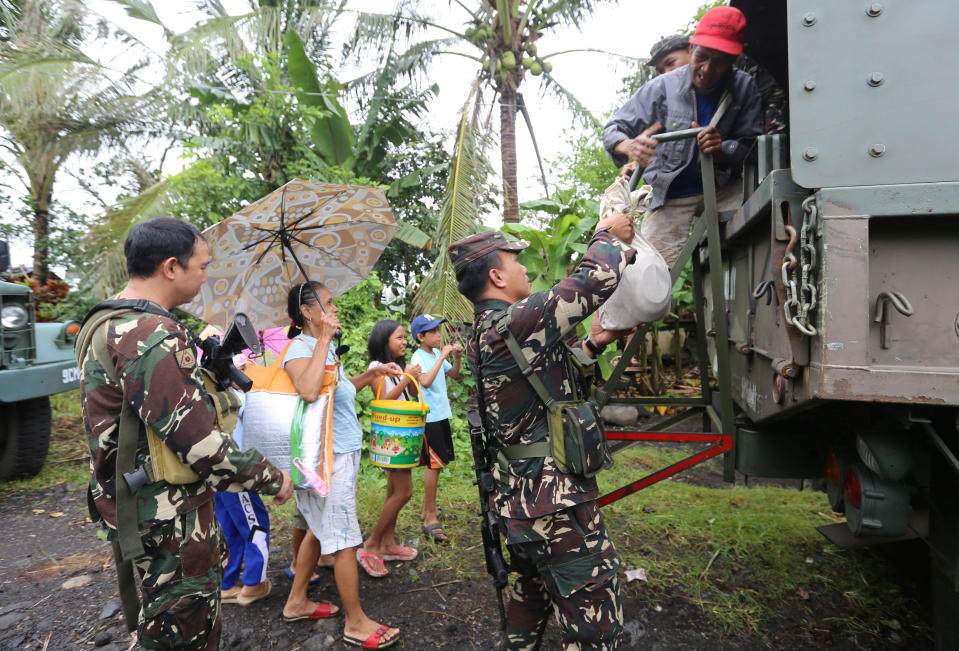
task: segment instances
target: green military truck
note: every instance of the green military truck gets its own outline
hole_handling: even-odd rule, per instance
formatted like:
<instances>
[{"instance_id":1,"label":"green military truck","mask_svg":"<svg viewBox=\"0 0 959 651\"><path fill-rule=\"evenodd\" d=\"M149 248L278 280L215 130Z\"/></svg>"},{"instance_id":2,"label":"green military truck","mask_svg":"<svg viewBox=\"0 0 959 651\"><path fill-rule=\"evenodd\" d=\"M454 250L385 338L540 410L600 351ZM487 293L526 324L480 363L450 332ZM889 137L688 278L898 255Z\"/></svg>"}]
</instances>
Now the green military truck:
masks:
<instances>
[{"instance_id":1,"label":"green military truck","mask_svg":"<svg viewBox=\"0 0 959 651\"><path fill-rule=\"evenodd\" d=\"M46 459L51 435L51 412L49 396L77 388L79 383L79 373L73 354L74 339L79 326L77 322L55 323L36 323L33 294L29 287L0 280L0 427L0 481L34 475L40 471ZM6 242L0 240L0 272L9 268L9 254Z\"/></svg>"}]
</instances>

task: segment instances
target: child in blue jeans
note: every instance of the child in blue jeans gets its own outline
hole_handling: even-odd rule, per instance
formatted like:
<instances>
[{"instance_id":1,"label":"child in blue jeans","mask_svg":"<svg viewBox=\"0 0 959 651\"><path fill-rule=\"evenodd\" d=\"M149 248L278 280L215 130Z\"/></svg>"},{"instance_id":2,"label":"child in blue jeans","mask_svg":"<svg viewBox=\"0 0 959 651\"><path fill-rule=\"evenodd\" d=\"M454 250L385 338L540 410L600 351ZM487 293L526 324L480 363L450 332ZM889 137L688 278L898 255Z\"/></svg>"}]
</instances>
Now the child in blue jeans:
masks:
<instances>
[{"instance_id":1,"label":"child in blue jeans","mask_svg":"<svg viewBox=\"0 0 959 651\"><path fill-rule=\"evenodd\" d=\"M414 318L411 324L412 335L420 346L412 355L411 363L419 366L422 370L419 380L423 393L423 398L430 408L427 416L421 464L425 466L423 509L421 515L424 532L437 542L445 542L449 540L439 523L436 496L439 472L454 459L454 454L450 424L451 409L447 394L446 374L459 381L463 349L460 344L443 345L439 326L446 320L436 318L428 314L423 314ZM452 365L447 359L451 353L454 357Z\"/></svg>"}]
</instances>

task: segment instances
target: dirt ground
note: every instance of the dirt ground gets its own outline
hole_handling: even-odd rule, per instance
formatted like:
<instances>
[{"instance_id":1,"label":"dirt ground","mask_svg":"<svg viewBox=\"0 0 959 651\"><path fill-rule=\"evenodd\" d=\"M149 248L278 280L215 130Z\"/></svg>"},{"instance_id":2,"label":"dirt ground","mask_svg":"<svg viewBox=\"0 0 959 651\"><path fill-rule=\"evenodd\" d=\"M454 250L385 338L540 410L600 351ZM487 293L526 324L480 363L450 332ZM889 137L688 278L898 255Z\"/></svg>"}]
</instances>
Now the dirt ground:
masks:
<instances>
[{"instance_id":1,"label":"dirt ground","mask_svg":"<svg viewBox=\"0 0 959 651\"><path fill-rule=\"evenodd\" d=\"M44 490L22 491L0 499L0 634L0 649L87 649L121 650L133 647L120 613L110 546L96 537L96 527L87 520L84 487L63 483ZM930 647L929 639L911 639L888 628L882 638L863 633L851 633L835 624L835 601L813 595L800 605L784 603L763 637L730 637L724 634L722 624L704 613L691 596L681 593L658 593L653 608L641 582L624 584L624 632L621 649L758 649L762 648L921 649ZM360 591L364 609L375 619L403 629L402 648L495 649L499 620L491 583L484 577L471 581L443 571L421 571L414 563L390 563L392 573L384 579L372 579L361 573ZM289 563L289 548L272 547L269 576L274 586L271 596L249 606L225 605L221 649L344 649L341 618L316 622L285 623L279 615L290 583L281 570ZM924 594L929 585L896 563L890 563L889 581ZM713 486L722 483L718 467L701 466L677 479ZM311 597L339 602L330 572L323 570L324 581L311 590ZM556 625L550 622L543 649L559 649Z\"/></svg>"},{"instance_id":2,"label":"dirt ground","mask_svg":"<svg viewBox=\"0 0 959 651\"><path fill-rule=\"evenodd\" d=\"M86 520L84 497L79 487L62 484L48 490L19 493L4 500L0 508L5 533L0 540L0 649L128 649L132 645L117 607L115 577L108 544L95 538L95 527ZM360 590L365 609L371 616L403 629L405 638L400 648L494 649L498 618L491 585L487 580L464 580L438 573L418 573L414 564L392 563L392 575L376 581L362 574ZM773 624L768 639L730 638L682 594L667 596L656 610L648 607L635 584L626 585L624 649L767 648L928 648L928 641L850 635L840 638L828 622L832 612L818 612L815 600L803 611L784 609ZM339 639L341 620L288 624L279 615L290 582L281 573L289 558L287 550L275 548L269 575L275 586L271 596L247 607L225 605L222 649L301 649L346 648ZM324 573L328 579L310 591L313 597L337 600L330 573ZM555 628L551 623L543 649L559 648Z\"/></svg>"}]
</instances>

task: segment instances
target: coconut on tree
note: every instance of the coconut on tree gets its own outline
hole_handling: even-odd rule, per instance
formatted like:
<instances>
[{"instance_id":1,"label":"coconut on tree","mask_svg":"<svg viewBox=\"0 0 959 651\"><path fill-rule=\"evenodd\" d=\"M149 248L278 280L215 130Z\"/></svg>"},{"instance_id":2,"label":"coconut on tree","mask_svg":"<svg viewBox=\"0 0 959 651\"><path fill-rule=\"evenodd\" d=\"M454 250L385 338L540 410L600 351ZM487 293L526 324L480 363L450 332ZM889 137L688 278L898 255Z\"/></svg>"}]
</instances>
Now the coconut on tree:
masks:
<instances>
[{"instance_id":1,"label":"coconut on tree","mask_svg":"<svg viewBox=\"0 0 959 651\"><path fill-rule=\"evenodd\" d=\"M429 74L429 67L438 56L465 56L477 62L476 70L456 133L448 183L432 245L438 250L435 265L418 292L415 307L418 311L434 311L455 319L468 320L472 310L456 289L451 266L446 255L446 247L452 242L476 231L489 167L484 155L486 126L481 111L484 93L492 92L499 105L499 132L503 195L503 218L505 222L519 222L519 201L517 187L516 114L521 111L532 136L532 128L520 91L527 74L540 77L543 85L591 123L599 125L581 103L553 77L553 58L561 54L582 50L547 51L550 31L561 26L581 27L583 20L602 4L613 4L615 0L459 0L454 3L463 13L462 22L443 24L414 11L409 3L401 3L393 15L359 15L352 48L360 54L365 48L377 49L395 41L398 34L407 34L415 42L398 58L404 72ZM436 39L415 40L415 32L429 28L439 30L443 35Z\"/></svg>"}]
</instances>

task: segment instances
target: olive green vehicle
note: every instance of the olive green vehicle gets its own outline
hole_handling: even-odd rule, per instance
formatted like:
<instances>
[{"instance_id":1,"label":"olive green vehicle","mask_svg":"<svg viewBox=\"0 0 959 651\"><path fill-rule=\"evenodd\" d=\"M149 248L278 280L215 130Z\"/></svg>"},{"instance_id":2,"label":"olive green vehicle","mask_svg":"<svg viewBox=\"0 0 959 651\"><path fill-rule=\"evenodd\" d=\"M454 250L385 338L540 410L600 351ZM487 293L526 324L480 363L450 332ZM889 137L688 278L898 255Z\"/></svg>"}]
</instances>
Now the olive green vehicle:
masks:
<instances>
[{"instance_id":1,"label":"olive green vehicle","mask_svg":"<svg viewBox=\"0 0 959 651\"><path fill-rule=\"evenodd\" d=\"M788 93L789 117L785 134L759 136L743 167L744 202L736 212L716 213L715 192L706 191L704 217L695 219L692 237L673 270L674 281L688 260L692 263L702 394L701 398L612 398L640 338L635 336L598 396L610 403L671 404L688 410L653 429L658 432L689 416L702 416L705 427L723 438L706 454L725 454L725 477L807 478L823 482L831 509L845 514L847 522L818 528L835 545L854 547L921 538L928 544L937 649L959 649L959 161L949 135L959 100L959 76L943 56L954 49L959 4L953 0L731 0L747 18L745 53L767 70ZM600 505L645 487L646 478L599 499ZM701 154L704 188L714 188L711 156ZM698 129L654 136L662 140L694 136Z\"/></svg>"},{"instance_id":2,"label":"olive green vehicle","mask_svg":"<svg viewBox=\"0 0 959 651\"><path fill-rule=\"evenodd\" d=\"M76 323L36 323L32 290L22 285L0 281L0 427L0 480L34 475L40 471L46 459L51 436L51 412L49 396L76 388L79 384L79 375L73 352ZM0 271L10 266L6 242L0 241Z\"/></svg>"}]
</instances>

